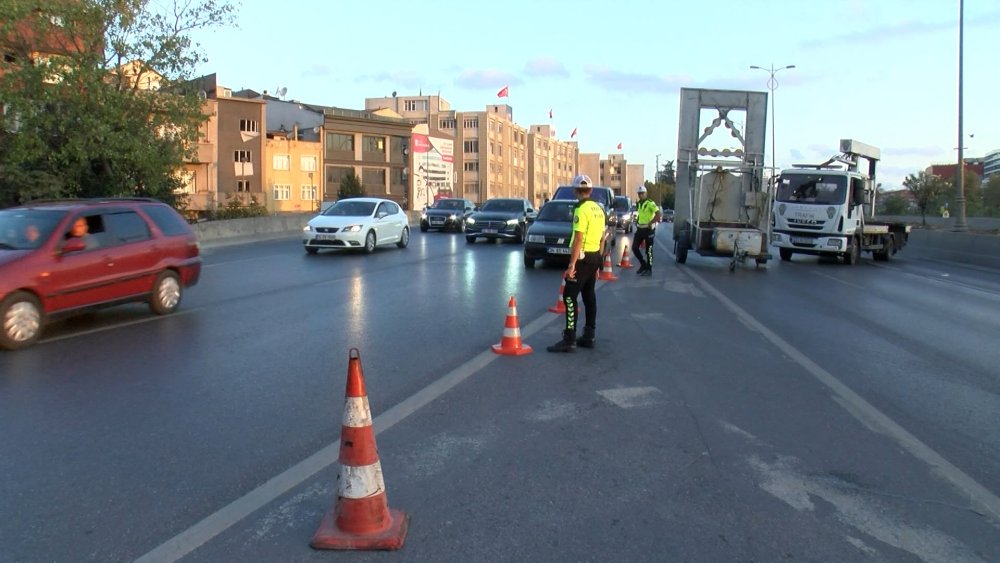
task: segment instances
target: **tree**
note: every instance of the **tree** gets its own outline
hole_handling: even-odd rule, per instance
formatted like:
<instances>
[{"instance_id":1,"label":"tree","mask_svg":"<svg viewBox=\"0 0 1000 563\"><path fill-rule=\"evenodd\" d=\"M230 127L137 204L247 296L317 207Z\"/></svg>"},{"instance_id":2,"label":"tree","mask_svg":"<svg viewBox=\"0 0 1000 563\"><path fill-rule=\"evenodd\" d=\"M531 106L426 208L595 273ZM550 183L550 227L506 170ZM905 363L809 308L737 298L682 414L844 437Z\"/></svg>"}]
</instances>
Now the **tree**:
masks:
<instances>
[{"instance_id":1,"label":"tree","mask_svg":"<svg viewBox=\"0 0 1000 563\"><path fill-rule=\"evenodd\" d=\"M360 180L354 172L351 170L346 173L342 179L338 193L338 199L345 199L359 197L364 197L365 194L363 186Z\"/></svg>"},{"instance_id":2,"label":"tree","mask_svg":"<svg viewBox=\"0 0 1000 563\"><path fill-rule=\"evenodd\" d=\"M196 145L198 129L205 119L196 89L188 85L196 64L203 59L188 35L193 31L232 23L232 7L216 0L175 0L172 8L143 0L80 0L68 3L43 0L0 0L0 40L7 55L0 67L0 102L18 126L0 129L0 207L38 198L133 196L155 197L176 205L181 204L175 190L183 185L178 173L185 158ZM32 58L37 51L45 55Z\"/></svg>"},{"instance_id":3,"label":"tree","mask_svg":"<svg viewBox=\"0 0 1000 563\"><path fill-rule=\"evenodd\" d=\"M1000 174L996 174L991 176L982 189L982 201L984 214L990 216L1000 216Z\"/></svg>"},{"instance_id":4,"label":"tree","mask_svg":"<svg viewBox=\"0 0 1000 563\"><path fill-rule=\"evenodd\" d=\"M879 213L883 215L904 215L909 212L910 204L908 200L899 192L902 190L890 192L880 192L879 206Z\"/></svg>"},{"instance_id":5,"label":"tree","mask_svg":"<svg viewBox=\"0 0 1000 563\"><path fill-rule=\"evenodd\" d=\"M982 181L978 174L968 168L964 168L963 190L963 194L966 201L966 211L968 215L978 215L982 210ZM955 180L946 182L946 195L948 200L955 201L958 196L958 188L955 184Z\"/></svg>"},{"instance_id":6,"label":"tree","mask_svg":"<svg viewBox=\"0 0 1000 563\"><path fill-rule=\"evenodd\" d=\"M668 160L659 172L656 178L656 183L660 183L668 185L675 185L675 173L673 165L674 161Z\"/></svg>"},{"instance_id":7,"label":"tree","mask_svg":"<svg viewBox=\"0 0 1000 563\"><path fill-rule=\"evenodd\" d=\"M923 225L926 226L926 214L928 209L937 198L941 194L947 189L947 184L936 176L923 172L916 174L911 174L906 177L903 182L904 187L912 194L914 203L920 211L922 217Z\"/></svg>"}]
</instances>

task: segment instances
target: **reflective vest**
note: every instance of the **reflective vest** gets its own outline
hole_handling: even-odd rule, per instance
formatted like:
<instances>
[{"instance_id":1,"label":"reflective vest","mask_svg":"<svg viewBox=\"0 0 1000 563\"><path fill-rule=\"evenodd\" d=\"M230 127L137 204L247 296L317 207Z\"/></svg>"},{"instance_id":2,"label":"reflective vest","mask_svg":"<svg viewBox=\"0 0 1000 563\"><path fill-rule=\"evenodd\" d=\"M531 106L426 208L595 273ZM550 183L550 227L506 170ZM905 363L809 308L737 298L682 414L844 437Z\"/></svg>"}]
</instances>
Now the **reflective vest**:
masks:
<instances>
[{"instance_id":1,"label":"reflective vest","mask_svg":"<svg viewBox=\"0 0 1000 563\"><path fill-rule=\"evenodd\" d=\"M604 234L606 221L604 211L600 205L588 198L580 201L574 209L574 216L573 237L570 242L571 249L578 234L583 233L583 252L597 252L601 250L601 240Z\"/></svg>"},{"instance_id":2,"label":"reflective vest","mask_svg":"<svg viewBox=\"0 0 1000 563\"><path fill-rule=\"evenodd\" d=\"M646 199L639 202L637 206L637 222L640 227L648 227L659 210L658 206L651 199Z\"/></svg>"}]
</instances>

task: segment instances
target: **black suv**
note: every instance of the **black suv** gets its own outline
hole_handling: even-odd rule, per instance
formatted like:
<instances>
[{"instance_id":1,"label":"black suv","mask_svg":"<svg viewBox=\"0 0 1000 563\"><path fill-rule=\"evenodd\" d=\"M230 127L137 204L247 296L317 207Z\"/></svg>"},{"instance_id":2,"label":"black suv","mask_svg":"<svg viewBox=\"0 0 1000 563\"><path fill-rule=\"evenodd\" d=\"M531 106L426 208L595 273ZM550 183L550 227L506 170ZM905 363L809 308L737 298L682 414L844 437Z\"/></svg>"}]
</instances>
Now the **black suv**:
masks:
<instances>
[{"instance_id":1,"label":"black suv","mask_svg":"<svg viewBox=\"0 0 1000 563\"><path fill-rule=\"evenodd\" d=\"M631 200L628 196L616 196L614 202L614 208L615 222L618 229L622 230L626 233L631 233L634 225L635 216L632 210L633 204Z\"/></svg>"},{"instance_id":2,"label":"black suv","mask_svg":"<svg viewBox=\"0 0 1000 563\"><path fill-rule=\"evenodd\" d=\"M591 199L602 206L605 212L607 226L611 227L615 225L614 204L615 193L610 187L598 186L593 186L591 194ZM568 199L573 200L577 199L575 193L573 186L559 186L551 199L557 200Z\"/></svg>"},{"instance_id":3,"label":"black suv","mask_svg":"<svg viewBox=\"0 0 1000 563\"><path fill-rule=\"evenodd\" d=\"M487 201L475 212L466 219L465 233L467 242L474 243L479 236L490 240L503 239L512 239L523 243L528 222L535 217L536 213L532 205L526 198L495 198Z\"/></svg>"},{"instance_id":4,"label":"black suv","mask_svg":"<svg viewBox=\"0 0 1000 563\"><path fill-rule=\"evenodd\" d=\"M420 229L423 232L433 229L445 230L452 229L459 232L463 232L465 228L465 221L468 216L475 211L475 206L470 200L459 198L443 198L437 200L423 210L421 214Z\"/></svg>"}]
</instances>

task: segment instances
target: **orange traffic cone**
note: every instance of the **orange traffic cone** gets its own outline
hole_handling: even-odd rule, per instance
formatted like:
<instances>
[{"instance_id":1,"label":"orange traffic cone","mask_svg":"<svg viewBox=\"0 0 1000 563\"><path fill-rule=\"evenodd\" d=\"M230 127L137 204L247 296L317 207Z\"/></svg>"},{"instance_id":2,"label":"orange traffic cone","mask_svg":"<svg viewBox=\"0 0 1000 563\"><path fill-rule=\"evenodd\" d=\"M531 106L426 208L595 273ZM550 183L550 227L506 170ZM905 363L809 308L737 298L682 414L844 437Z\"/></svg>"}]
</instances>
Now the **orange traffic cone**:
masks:
<instances>
[{"instance_id":1,"label":"orange traffic cone","mask_svg":"<svg viewBox=\"0 0 1000 563\"><path fill-rule=\"evenodd\" d=\"M618 278L613 272L613 268L611 260L610 252L605 255L603 267L598 277L599 280L614 281L618 280Z\"/></svg>"},{"instance_id":2,"label":"orange traffic cone","mask_svg":"<svg viewBox=\"0 0 1000 563\"><path fill-rule=\"evenodd\" d=\"M532 347L522 344L520 334L515 299L513 295L509 298L508 313L506 317L502 338L500 343L492 346L493 352L504 355L513 355L518 356L528 354L532 352Z\"/></svg>"},{"instance_id":3,"label":"orange traffic cone","mask_svg":"<svg viewBox=\"0 0 1000 563\"><path fill-rule=\"evenodd\" d=\"M620 260L619 268L626 269L633 267L630 261L630 255L629 248L627 240L624 244L624 248L621 261Z\"/></svg>"},{"instance_id":4,"label":"orange traffic cone","mask_svg":"<svg viewBox=\"0 0 1000 563\"><path fill-rule=\"evenodd\" d=\"M409 518L402 510L389 510L385 489L358 350L353 348L349 351L349 362L343 423L341 435L339 460L341 465L338 477L339 488L336 505L326 513L310 544L314 549L365 550L396 550L402 547L407 533Z\"/></svg>"},{"instance_id":5,"label":"orange traffic cone","mask_svg":"<svg viewBox=\"0 0 1000 563\"><path fill-rule=\"evenodd\" d=\"M554 306L548 308L548 311L551 312L560 314L565 313L565 305L563 300L565 284L565 278L562 278L557 302Z\"/></svg>"}]
</instances>

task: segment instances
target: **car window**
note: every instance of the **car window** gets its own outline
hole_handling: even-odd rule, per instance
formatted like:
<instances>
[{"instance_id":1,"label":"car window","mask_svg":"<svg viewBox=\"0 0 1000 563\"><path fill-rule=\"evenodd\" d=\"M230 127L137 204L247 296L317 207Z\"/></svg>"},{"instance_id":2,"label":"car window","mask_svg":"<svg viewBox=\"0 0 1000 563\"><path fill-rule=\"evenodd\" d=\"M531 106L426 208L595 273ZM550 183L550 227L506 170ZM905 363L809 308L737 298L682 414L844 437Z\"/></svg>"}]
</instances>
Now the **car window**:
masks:
<instances>
[{"instance_id":1,"label":"car window","mask_svg":"<svg viewBox=\"0 0 1000 563\"><path fill-rule=\"evenodd\" d=\"M575 203L564 200L558 201L551 201L543 206L539 212L537 219L539 221L566 222L572 222Z\"/></svg>"},{"instance_id":2,"label":"car window","mask_svg":"<svg viewBox=\"0 0 1000 563\"><path fill-rule=\"evenodd\" d=\"M65 215L65 211L42 210L36 209L10 209L0 211L0 249L32 249L37 248L47 241L58 223Z\"/></svg>"},{"instance_id":3,"label":"car window","mask_svg":"<svg viewBox=\"0 0 1000 563\"><path fill-rule=\"evenodd\" d=\"M184 235L190 232L190 228L181 215L167 205L151 204L141 206L142 211L151 219L164 236L173 236Z\"/></svg>"},{"instance_id":4,"label":"car window","mask_svg":"<svg viewBox=\"0 0 1000 563\"><path fill-rule=\"evenodd\" d=\"M346 199L337 202L321 214L325 216L340 216L361 217L372 216L376 206L376 202Z\"/></svg>"},{"instance_id":5,"label":"car window","mask_svg":"<svg viewBox=\"0 0 1000 563\"><path fill-rule=\"evenodd\" d=\"M439 200L432 204L432 208L436 209L455 210L463 208L463 202L459 200Z\"/></svg>"},{"instance_id":6,"label":"car window","mask_svg":"<svg viewBox=\"0 0 1000 563\"><path fill-rule=\"evenodd\" d=\"M148 226L144 219L137 213L133 211L121 211L102 215L105 231L103 235L97 235L101 240L102 245L108 246L146 240L152 237Z\"/></svg>"},{"instance_id":7,"label":"car window","mask_svg":"<svg viewBox=\"0 0 1000 563\"><path fill-rule=\"evenodd\" d=\"M386 211L390 214L396 214L400 212L399 206L393 202L388 202L384 204Z\"/></svg>"}]
</instances>

